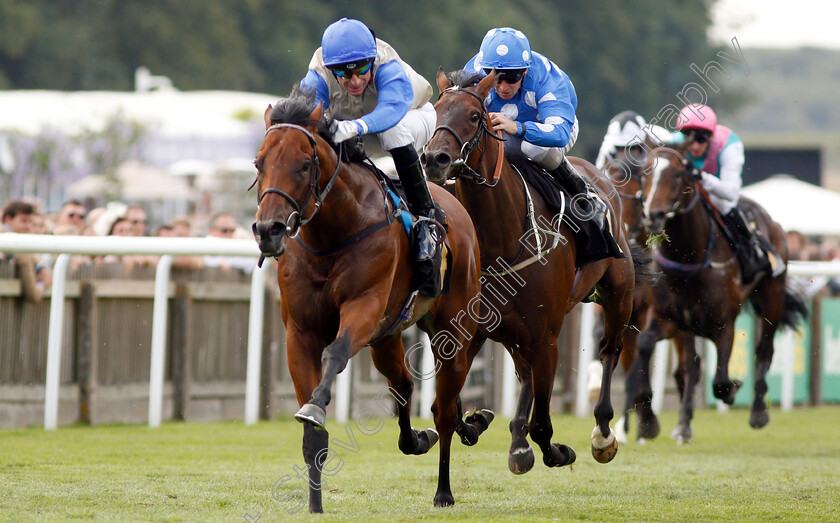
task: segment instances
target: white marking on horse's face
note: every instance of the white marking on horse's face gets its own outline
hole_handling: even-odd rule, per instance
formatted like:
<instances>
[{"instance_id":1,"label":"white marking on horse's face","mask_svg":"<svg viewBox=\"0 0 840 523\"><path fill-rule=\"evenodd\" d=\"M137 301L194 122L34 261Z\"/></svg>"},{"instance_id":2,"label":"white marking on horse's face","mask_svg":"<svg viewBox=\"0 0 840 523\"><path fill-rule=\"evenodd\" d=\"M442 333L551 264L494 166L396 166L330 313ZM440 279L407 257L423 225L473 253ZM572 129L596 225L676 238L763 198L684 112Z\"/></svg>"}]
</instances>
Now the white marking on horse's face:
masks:
<instances>
[{"instance_id":1,"label":"white marking on horse's face","mask_svg":"<svg viewBox=\"0 0 840 523\"><path fill-rule=\"evenodd\" d=\"M644 212L646 216L650 216L650 208L658 187L662 173L670 164L668 160L658 157L654 157L652 164L652 174L650 177L650 191L644 205Z\"/></svg>"}]
</instances>

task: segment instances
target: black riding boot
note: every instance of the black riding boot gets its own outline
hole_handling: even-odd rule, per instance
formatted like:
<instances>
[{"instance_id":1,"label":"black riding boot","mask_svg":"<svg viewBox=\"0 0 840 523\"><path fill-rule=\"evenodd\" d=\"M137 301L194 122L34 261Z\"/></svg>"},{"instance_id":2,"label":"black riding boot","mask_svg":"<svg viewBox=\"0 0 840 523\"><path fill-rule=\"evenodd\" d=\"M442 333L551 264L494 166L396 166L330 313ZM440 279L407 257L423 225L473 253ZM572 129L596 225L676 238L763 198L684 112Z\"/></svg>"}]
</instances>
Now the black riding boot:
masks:
<instances>
[{"instance_id":1,"label":"black riding boot","mask_svg":"<svg viewBox=\"0 0 840 523\"><path fill-rule=\"evenodd\" d=\"M606 220L607 206L600 198L596 197L594 190L590 187L586 181L574 168L568 160L564 157L560 162L560 166L551 173L560 184L565 189L569 192L584 214L584 218L595 220L599 229L603 229ZM579 194L580 198L576 198Z\"/></svg>"},{"instance_id":2,"label":"black riding boot","mask_svg":"<svg viewBox=\"0 0 840 523\"><path fill-rule=\"evenodd\" d=\"M390 154L394 160L396 170L405 191L410 212L420 218L415 226L417 238L416 261L423 261L433 260L437 252L439 232L433 223L434 215L434 204L428 188L416 150L409 145L390 150Z\"/></svg>"},{"instance_id":3,"label":"black riding boot","mask_svg":"<svg viewBox=\"0 0 840 523\"><path fill-rule=\"evenodd\" d=\"M738 250L738 258L742 271L742 282L749 285L759 273L765 270L769 271L769 261L764 251L755 237L752 229L747 222L745 216L736 208L722 216L724 222L733 234L736 245L732 246Z\"/></svg>"}]
</instances>

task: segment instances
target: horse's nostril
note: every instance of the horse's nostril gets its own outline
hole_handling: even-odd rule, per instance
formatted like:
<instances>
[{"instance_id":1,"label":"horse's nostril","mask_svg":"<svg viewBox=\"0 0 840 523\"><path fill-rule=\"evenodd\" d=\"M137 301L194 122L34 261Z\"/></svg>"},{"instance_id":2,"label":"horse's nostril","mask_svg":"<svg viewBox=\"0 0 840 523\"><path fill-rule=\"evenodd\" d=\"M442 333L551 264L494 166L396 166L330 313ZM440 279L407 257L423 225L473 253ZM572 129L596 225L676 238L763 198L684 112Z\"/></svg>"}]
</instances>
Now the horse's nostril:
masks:
<instances>
[{"instance_id":1,"label":"horse's nostril","mask_svg":"<svg viewBox=\"0 0 840 523\"><path fill-rule=\"evenodd\" d=\"M276 237L281 235L285 233L286 229L285 225L278 221L272 223L270 230L270 237Z\"/></svg>"},{"instance_id":2,"label":"horse's nostril","mask_svg":"<svg viewBox=\"0 0 840 523\"><path fill-rule=\"evenodd\" d=\"M435 161L438 165L442 166L446 166L451 164L451 159L450 155L444 152L440 152L435 155Z\"/></svg>"}]
</instances>

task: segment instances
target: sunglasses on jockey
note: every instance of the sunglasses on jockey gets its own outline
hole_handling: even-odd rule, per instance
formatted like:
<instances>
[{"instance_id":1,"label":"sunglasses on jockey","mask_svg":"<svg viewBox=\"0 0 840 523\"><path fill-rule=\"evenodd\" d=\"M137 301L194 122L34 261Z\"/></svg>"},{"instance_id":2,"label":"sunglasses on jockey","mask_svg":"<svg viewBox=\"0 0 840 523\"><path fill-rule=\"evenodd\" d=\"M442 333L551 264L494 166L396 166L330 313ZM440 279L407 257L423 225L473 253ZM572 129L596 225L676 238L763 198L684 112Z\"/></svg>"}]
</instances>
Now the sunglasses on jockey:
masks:
<instances>
[{"instance_id":1,"label":"sunglasses on jockey","mask_svg":"<svg viewBox=\"0 0 840 523\"><path fill-rule=\"evenodd\" d=\"M497 70L496 81L499 83L504 82L510 84L514 84L520 81L524 76L527 69L515 69L511 70ZM485 74L490 74L494 69L484 69Z\"/></svg>"},{"instance_id":2,"label":"sunglasses on jockey","mask_svg":"<svg viewBox=\"0 0 840 523\"><path fill-rule=\"evenodd\" d=\"M708 131L698 130L690 130L684 133L686 139L693 141L695 143L701 144L705 143L710 140L711 135Z\"/></svg>"},{"instance_id":3,"label":"sunglasses on jockey","mask_svg":"<svg viewBox=\"0 0 840 523\"><path fill-rule=\"evenodd\" d=\"M329 67L335 76L341 79L348 79L354 76L362 77L372 69L373 59L365 62L356 62L338 65Z\"/></svg>"}]
</instances>

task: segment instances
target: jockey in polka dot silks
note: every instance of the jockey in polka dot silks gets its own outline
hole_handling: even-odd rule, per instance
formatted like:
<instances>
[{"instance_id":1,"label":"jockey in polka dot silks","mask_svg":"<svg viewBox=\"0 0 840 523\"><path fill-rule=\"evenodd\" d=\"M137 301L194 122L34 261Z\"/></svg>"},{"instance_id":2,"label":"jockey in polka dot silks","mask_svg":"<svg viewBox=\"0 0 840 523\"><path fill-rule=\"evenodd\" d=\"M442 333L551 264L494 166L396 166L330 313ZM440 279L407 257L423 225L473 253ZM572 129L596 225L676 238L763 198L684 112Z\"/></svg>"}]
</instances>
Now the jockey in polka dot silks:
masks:
<instances>
[{"instance_id":1,"label":"jockey in polka dot silks","mask_svg":"<svg viewBox=\"0 0 840 523\"><path fill-rule=\"evenodd\" d=\"M509 157L526 157L545 169L582 204L586 215L603 225L606 214L606 205L591 192L585 180L579 175L564 156L577 140L579 125L575 114L578 100L574 87L568 75L546 57L531 50L527 37L520 31L507 27L488 30L481 44L479 52L466 63L464 70L487 75L494 69L497 73L496 82L485 100L494 129L506 132L505 151Z\"/></svg>"}]
</instances>

